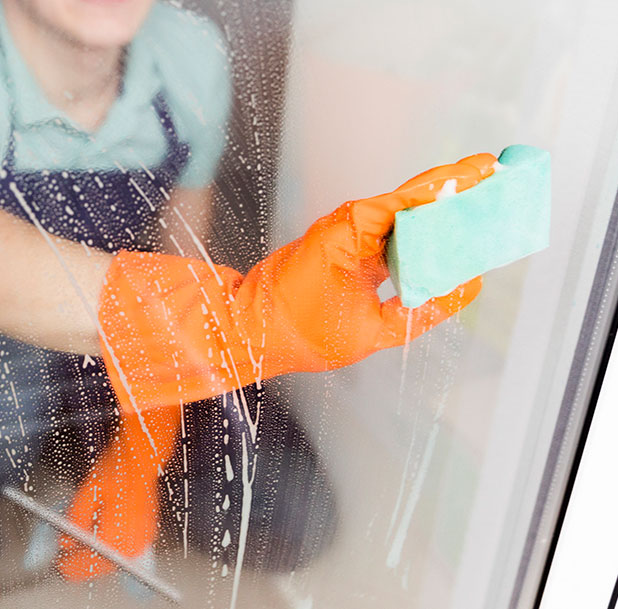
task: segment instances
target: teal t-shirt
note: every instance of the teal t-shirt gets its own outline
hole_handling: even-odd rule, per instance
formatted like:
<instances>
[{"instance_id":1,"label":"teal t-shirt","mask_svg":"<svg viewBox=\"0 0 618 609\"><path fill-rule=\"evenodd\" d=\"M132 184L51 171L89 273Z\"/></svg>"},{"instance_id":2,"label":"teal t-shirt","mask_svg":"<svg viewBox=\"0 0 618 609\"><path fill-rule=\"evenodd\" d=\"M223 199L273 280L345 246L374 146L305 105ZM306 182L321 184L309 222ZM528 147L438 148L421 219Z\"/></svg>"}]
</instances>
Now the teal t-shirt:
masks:
<instances>
[{"instance_id":1,"label":"teal t-shirt","mask_svg":"<svg viewBox=\"0 0 618 609\"><path fill-rule=\"evenodd\" d=\"M12 39L0 4L0 155L5 157L11 129L15 136L15 166L17 170L99 169L156 167L165 156L167 145L159 117L151 104L159 92L165 99L180 140L188 143L191 151L188 163L179 180L179 187L198 188L207 184L213 179L225 143L225 128L230 105L231 88L226 46L218 28L210 20L158 1L128 48L121 92L110 109L103 124L94 133L86 132L47 100L19 53Z\"/></svg>"}]
</instances>

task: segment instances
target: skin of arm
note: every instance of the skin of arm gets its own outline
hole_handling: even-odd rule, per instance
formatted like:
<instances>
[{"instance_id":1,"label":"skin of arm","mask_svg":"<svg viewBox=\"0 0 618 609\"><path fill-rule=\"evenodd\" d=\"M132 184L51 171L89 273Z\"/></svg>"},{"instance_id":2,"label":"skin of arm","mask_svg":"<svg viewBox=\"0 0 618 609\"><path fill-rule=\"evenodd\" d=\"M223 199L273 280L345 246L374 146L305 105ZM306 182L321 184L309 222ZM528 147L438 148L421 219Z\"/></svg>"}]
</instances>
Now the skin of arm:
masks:
<instances>
[{"instance_id":1,"label":"skin of arm","mask_svg":"<svg viewBox=\"0 0 618 609\"><path fill-rule=\"evenodd\" d=\"M34 226L4 211L0 211L0 266L3 270L0 285L0 332L29 343L52 349L96 355L100 353L96 319L97 301L112 255L46 233L48 239Z\"/></svg>"},{"instance_id":2,"label":"skin of arm","mask_svg":"<svg viewBox=\"0 0 618 609\"><path fill-rule=\"evenodd\" d=\"M47 233L43 234L34 226L0 209L0 266L3 270L0 285L0 332L26 342L50 349L94 355L100 354L98 331L96 322L98 299L112 255ZM162 235L163 250L171 254L202 258L192 237L174 210L178 209L194 234L201 240L208 224L212 188L208 186L202 189L179 188L173 192L171 200L165 207L162 218L166 226Z\"/></svg>"}]
</instances>

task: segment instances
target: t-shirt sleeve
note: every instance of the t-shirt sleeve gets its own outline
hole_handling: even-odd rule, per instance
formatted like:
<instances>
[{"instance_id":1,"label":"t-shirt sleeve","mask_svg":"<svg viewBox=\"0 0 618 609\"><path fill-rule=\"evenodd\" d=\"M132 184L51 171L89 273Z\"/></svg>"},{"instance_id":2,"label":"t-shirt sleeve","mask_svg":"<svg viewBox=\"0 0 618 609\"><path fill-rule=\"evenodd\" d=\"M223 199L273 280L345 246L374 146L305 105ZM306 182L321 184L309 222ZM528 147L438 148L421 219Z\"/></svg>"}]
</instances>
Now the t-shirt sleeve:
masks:
<instances>
[{"instance_id":1,"label":"t-shirt sleeve","mask_svg":"<svg viewBox=\"0 0 618 609\"><path fill-rule=\"evenodd\" d=\"M211 182L215 177L219 161L225 146L227 121L230 110L232 88L227 46L220 30L211 20L165 4L156 4L150 17L147 30L163 85L164 93L181 140L187 142L190 147L189 160L179 180L179 186L187 188L200 188Z\"/></svg>"}]
</instances>

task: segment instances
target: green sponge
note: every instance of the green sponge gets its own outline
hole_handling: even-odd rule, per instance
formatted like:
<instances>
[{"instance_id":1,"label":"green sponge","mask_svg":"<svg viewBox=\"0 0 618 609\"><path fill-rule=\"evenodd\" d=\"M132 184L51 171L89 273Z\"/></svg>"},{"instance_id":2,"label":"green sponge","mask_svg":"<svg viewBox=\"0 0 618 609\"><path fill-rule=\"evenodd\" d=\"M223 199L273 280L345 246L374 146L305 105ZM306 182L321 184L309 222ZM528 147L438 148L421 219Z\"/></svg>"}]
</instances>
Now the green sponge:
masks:
<instances>
[{"instance_id":1,"label":"green sponge","mask_svg":"<svg viewBox=\"0 0 618 609\"><path fill-rule=\"evenodd\" d=\"M408 307L417 307L433 297L445 295L459 285L494 268L508 264L547 247L549 242L551 196L550 173L550 156L548 152L532 146L517 145L508 147L501 153L493 175L471 188L450 196L444 196L431 204L410 208L397 213L393 233L388 245L387 257L391 276L404 305ZM443 191L450 187L454 190L455 184L448 184Z\"/></svg>"}]
</instances>

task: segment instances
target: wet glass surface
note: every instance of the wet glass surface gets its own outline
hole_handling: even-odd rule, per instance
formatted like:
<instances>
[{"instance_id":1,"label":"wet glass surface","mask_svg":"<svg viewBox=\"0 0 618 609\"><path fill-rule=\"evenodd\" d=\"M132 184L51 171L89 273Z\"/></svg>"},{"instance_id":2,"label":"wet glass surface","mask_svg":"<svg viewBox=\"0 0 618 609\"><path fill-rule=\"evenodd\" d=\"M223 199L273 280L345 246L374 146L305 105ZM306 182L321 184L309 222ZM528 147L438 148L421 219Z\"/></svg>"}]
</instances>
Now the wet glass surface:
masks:
<instances>
[{"instance_id":1,"label":"wet glass surface","mask_svg":"<svg viewBox=\"0 0 618 609\"><path fill-rule=\"evenodd\" d=\"M178 601L182 607L508 607L553 431L566 423L559 410L613 201L618 174L615 161L616 121L611 112L618 52L611 30L613 7L561 2L494 3L290 0L96 3L83 0L3 0L1 132L4 163L0 179L0 235L5 269L0 349L0 607L166 607ZM521 142L551 151L553 178L551 246L538 254L486 274L479 296L438 324L439 311L419 330L404 318L402 345L392 348L370 338L373 319L363 306L379 266L349 264L349 250L325 232L299 246L285 247L342 204L389 192L425 169ZM388 280L378 290L383 301L395 293ZM542 549L550 523L536 542Z\"/></svg>"}]
</instances>

